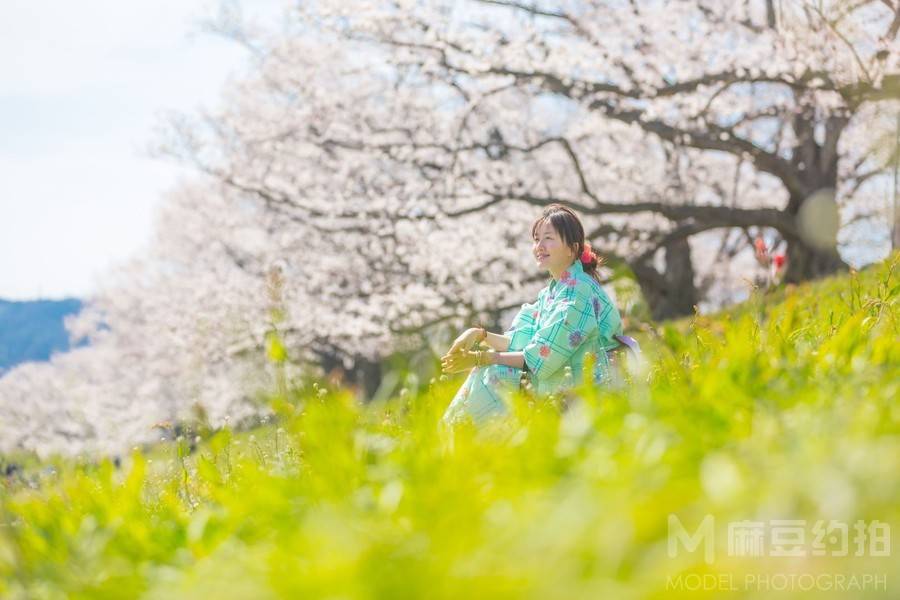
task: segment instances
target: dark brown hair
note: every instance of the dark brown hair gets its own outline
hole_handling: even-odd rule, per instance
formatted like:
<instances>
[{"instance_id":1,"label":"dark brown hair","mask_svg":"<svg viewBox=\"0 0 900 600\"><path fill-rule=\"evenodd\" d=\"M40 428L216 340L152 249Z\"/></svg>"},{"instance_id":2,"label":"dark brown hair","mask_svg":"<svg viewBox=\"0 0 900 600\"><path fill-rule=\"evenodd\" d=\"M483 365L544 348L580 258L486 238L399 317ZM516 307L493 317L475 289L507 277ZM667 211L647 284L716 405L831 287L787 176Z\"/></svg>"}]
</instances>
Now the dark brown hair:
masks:
<instances>
[{"instance_id":1,"label":"dark brown hair","mask_svg":"<svg viewBox=\"0 0 900 600\"><path fill-rule=\"evenodd\" d=\"M549 222L568 247L576 245L576 253L575 260L580 260L585 248L585 238L583 225L575 212L569 208L559 203L554 203L545 207L541 216L536 219L532 226L532 239L534 239L538 227L545 222ZM597 268L602 264L602 259L591 249L589 263L581 263L584 271L602 284Z\"/></svg>"}]
</instances>

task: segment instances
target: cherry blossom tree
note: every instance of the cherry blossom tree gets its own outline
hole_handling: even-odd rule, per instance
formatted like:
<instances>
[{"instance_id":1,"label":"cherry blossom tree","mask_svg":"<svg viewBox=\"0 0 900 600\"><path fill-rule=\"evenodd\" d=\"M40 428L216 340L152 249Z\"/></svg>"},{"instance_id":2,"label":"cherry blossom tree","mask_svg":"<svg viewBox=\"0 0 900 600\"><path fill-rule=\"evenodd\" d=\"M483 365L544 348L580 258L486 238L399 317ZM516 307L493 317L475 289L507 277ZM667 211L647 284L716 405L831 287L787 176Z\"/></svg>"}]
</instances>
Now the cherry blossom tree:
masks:
<instances>
[{"instance_id":1,"label":"cherry blossom tree","mask_svg":"<svg viewBox=\"0 0 900 600\"><path fill-rule=\"evenodd\" d=\"M227 132L257 130L281 143L304 144L313 153L335 159L324 168L366 187L368 208L391 196L393 203L376 210L379 223L401 219L429 219L434 230L460 229L448 221L479 213L486 240L515 239L521 225L494 220L487 209L500 207L503 215L531 213L557 200L578 209L591 223L590 239L606 253L612 264L625 264L634 272L657 318L689 313L701 298L696 283L710 274L695 272L691 240L707 232L741 228L748 257L754 237L766 230L787 252L785 281L793 282L834 272L846 265L837 251L839 209L845 222L882 216L859 207L890 158L879 158L867 141L896 110L898 86L897 5L891 2L566 2L526 3L504 0L467 2L307 2L290 13L286 32L255 44L269 49L250 107L282 98L285 112L277 123L264 114L233 113L215 125ZM298 166L256 138L239 153L246 161L200 167L275 206L315 216L296 196L336 195L326 187L303 188ZM271 190L268 182L282 164L294 170L291 186ZM485 247L471 267L496 258L496 251ZM348 197L347 211L359 212L359 197ZM235 37L234 29L223 25L218 30ZM814 195L820 202L801 210Z\"/></svg>"},{"instance_id":2,"label":"cherry blossom tree","mask_svg":"<svg viewBox=\"0 0 900 600\"><path fill-rule=\"evenodd\" d=\"M648 1L528 3L504 0L413 2L312 2L286 6L284 26L279 32L244 27L214 19L209 27L244 44L258 57L255 70L231 81L218 107L193 115L170 115L156 140L155 152L195 167L198 175L166 196L150 250L112 271L85 311L68 324L74 337L89 336L93 345L55 358L50 364L19 367L0 380L0 439L6 447L114 450L158 434L157 422L182 420L199 411L215 425L265 411L254 395L278 379L272 344L285 347L290 378L301 376L300 364L337 365L356 374L371 395L379 380L378 362L395 352L443 352L450 332L478 318L496 330L547 281L530 256L529 225L545 204L562 201L583 214L591 243L607 256L611 273L621 267L633 273L656 317L682 315L715 296L731 298L754 263L755 239L786 253L784 280L796 281L833 272L846 264L838 251L856 243L838 224L879 219L875 197L896 152L873 150L898 108L898 2Z\"/></svg>"},{"instance_id":3,"label":"cherry blossom tree","mask_svg":"<svg viewBox=\"0 0 900 600\"><path fill-rule=\"evenodd\" d=\"M590 239L606 253L612 266L625 265L635 274L657 318L690 312L727 269L715 259L744 249L745 266L753 256L755 238L766 232L786 250L786 282L827 274L845 265L837 251L836 209L842 209L846 221L879 217L875 211L859 209L891 157L877 155L865 141L897 107L890 103L897 89L897 7L886 2L776 5L771 2L546 3L541 6L494 0L463 3L307 3L289 12L285 30L270 38L261 33L252 44L260 54L259 76L236 85L224 111L175 129L163 149L289 222L292 233L319 251L319 259L294 272L332 306L345 306L382 350L407 333L418 334L412 346L430 338L437 322L492 311L493 321L534 291L545 275L529 270L527 228L540 206L563 201L587 216ZM340 354L357 332L318 337L314 346ZM725 233L719 252L697 241L715 231ZM721 289L732 293L746 274L737 271ZM302 250L284 244L285 256L302 257ZM356 357L380 354L362 343ZM247 41L225 23L218 31ZM818 199L807 215L802 210L810 198Z\"/></svg>"}]
</instances>

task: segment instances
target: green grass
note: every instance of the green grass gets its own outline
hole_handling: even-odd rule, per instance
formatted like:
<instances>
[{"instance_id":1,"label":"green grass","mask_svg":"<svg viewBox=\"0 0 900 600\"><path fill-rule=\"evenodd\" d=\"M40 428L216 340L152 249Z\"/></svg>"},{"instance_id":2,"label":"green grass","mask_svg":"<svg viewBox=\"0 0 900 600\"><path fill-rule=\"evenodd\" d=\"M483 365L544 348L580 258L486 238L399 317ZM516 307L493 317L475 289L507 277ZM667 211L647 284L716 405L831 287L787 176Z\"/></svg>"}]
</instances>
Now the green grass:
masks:
<instances>
[{"instance_id":1,"label":"green grass","mask_svg":"<svg viewBox=\"0 0 900 600\"><path fill-rule=\"evenodd\" d=\"M339 389L322 395L300 392L271 399L279 419L248 432L218 431L189 455L186 440L159 446L150 454L135 451L118 470L108 461L55 461L55 474L32 470L35 486L14 485L0 497L0 598L492 598L849 597L893 597L900 571L900 551L875 557L868 547L855 557L854 523L886 522L895 536L900 525L900 313L900 254L889 261L855 274L779 291L717 315L666 324L644 336L647 368L635 370L628 388L614 392L583 387L564 413L546 399L515 397L513 417L481 431L464 428L450 435L438 426L440 415L461 382L462 374L390 401L361 406ZM728 556L729 522L804 519L806 557ZM707 514L715 518L715 559L707 565L701 551L666 552L670 514L692 533ZM849 523L849 556L812 554L817 520ZM776 575L806 575L814 589L776 592L756 581ZM711 589L704 592L668 589L687 573ZM866 575L885 577L885 587L843 590Z\"/></svg>"}]
</instances>

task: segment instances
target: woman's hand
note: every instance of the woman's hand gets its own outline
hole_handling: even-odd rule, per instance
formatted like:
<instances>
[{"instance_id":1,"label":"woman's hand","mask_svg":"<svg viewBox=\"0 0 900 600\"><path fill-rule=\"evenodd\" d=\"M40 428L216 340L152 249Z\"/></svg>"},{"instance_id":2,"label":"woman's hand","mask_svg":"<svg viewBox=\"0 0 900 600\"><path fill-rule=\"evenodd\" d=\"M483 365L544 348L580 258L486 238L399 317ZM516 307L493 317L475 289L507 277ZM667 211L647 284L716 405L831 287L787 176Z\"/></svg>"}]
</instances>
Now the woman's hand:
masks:
<instances>
[{"instance_id":1,"label":"woman's hand","mask_svg":"<svg viewBox=\"0 0 900 600\"><path fill-rule=\"evenodd\" d=\"M442 370L443 373L454 373L471 369L476 366L478 352L465 350L457 350L459 351L449 353L441 358Z\"/></svg>"},{"instance_id":2,"label":"woman's hand","mask_svg":"<svg viewBox=\"0 0 900 600\"><path fill-rule=\"evenodd\" d=\"M447 356L463 351L470 350L477 342L481 336L481 328L470 328L463 332L453 343L447 353Z\"/></svg>"}]
</instances>

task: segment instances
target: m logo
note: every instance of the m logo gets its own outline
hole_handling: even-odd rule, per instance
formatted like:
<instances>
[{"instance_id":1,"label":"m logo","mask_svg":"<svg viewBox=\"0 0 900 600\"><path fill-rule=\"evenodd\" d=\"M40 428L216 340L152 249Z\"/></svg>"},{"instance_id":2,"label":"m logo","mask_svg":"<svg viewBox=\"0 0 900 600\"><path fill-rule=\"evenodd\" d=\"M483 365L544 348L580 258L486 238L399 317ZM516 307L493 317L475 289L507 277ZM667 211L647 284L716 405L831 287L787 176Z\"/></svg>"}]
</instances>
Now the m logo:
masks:
<instances>
[{"instance_id":1,"label":"m logo","mask_svg":"<svg viewBox=\"0 0 900 600\"><path fill-rule=\"evenodd\" d=\"M679 541L689 553L694 553L702 542L704 546L704 559L707 564L712 564L715 557L715 540L714 517L710 514L706 515L693 535L689 535L687 531L677 516L669 513L668 520L668 556L674 559L679 553Z\"/></svg>"}]
</instances>

